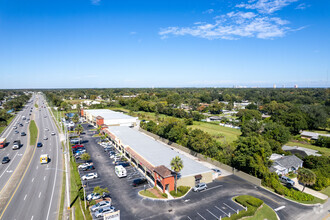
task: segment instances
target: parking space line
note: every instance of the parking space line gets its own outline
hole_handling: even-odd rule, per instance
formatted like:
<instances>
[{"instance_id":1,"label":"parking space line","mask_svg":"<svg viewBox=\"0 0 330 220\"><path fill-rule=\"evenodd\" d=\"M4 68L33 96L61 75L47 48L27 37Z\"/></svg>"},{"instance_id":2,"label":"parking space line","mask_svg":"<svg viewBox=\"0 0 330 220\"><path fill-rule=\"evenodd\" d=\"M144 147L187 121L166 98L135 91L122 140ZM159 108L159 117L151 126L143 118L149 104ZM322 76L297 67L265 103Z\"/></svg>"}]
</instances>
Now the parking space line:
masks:
<instances>
[{"instance_id":1,"label":"parking space line","mask_svg":"<svg viewBox=\"0 0 330 220\"><path fill-rule=\"evenodd\" d=\"M216 205L215 207L222 212L227 216L229 217L230 215L225 212L218 207Z\"/></svg>"},{"instance_id":2,"label":"parking space line","mask_svg":"<svg viewBox=\"0 0 330 220\"><path fill-rule=\"evenodd\" d=\"M223 204L238 214L239 210L236 210L231 207L225 203L223 203Z\"/></svg>"},{"instance_id":3,"label":"parking space line","mask_svg":"<svg viewBox=\"0 0 330 220\"><path fill-rule=\"evenodd\" d=\"M205 220L206 220L202 215L197 212L198 215Z\"/></svg>"},{"instance_id":4,"label":"parking space line","mask_svg":"<svg viewBox=\"0 0 330 220\"><path fill-rule=\"evenodd\" d=\"M187 217L189 220L193 220L188 216Z\"/></svg>"},{"instance_id":5,"label":"parking space line","mask_svg":"<svg viewBox=\"0 0 330 220\"><path fill-rule=\"evenodd\" d=\"M210 211L207 209L205 210L207 211L213 216L217 219L220 219Z\"/></svg>"}]
</instances>

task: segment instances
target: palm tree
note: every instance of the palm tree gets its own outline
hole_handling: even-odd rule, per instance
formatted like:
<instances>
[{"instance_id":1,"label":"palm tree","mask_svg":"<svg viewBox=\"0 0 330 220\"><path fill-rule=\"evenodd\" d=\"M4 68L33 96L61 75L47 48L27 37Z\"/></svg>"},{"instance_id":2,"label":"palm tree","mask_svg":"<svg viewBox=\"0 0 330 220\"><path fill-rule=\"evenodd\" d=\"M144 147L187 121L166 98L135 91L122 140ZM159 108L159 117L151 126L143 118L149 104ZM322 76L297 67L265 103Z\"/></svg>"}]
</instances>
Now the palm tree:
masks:
<instances>
[{"instance_id":1,"label":"palm tree","mask_svg":"<svg viewBox=\"0 0 330 220\"><path fill-rule=\"evenodd\" d=\"M75 127L75 131L78 133L79 137L81 133L82 133L84 129L82 125L80 124L78 124L76 128Z\"/></svg>"},{"instance_id":2,"label":"palm tree","mask_svg":"<svg viewBox=\"0 0 330 220\"><path fill-rule=\"evenodd\" d=\"M175 188L177 194L177 176L179 172L183 169L183 163L182 159L178 156L174 157L171 161L170 166L171 164L171 169L176 173L175 184Z\"/></svg>"},{"instance_id":3,"label":"palm tree","mask_svg":"<svg viewBox=\"0 0 330 220\"><path fill-rule=\"evenodd\" d=\"M300 182L304 184L304 186L302 192L304 191L306 185L311 185L315 184L316 180L316 176L314 172L308 169L304 168L300 168L298 171L298 175L297 177L299 181Z\"/></svg>"}]
</instances>

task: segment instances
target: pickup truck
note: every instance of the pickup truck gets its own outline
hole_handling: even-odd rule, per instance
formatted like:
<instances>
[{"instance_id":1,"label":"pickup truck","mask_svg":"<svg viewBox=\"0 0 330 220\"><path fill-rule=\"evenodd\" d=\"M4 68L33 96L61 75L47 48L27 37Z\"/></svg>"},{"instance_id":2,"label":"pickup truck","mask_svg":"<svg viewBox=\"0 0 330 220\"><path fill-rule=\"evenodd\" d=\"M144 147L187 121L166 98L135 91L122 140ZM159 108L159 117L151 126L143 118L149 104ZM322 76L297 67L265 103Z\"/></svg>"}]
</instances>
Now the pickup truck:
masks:
<instances>
[{"instance_id":1,"label":"pickup truck","mask_svg":"<svg viewBox=\"0 0 330 220\"><path fill-rule=\"evenodd\" d=\"M15 140L13 143L12 149L15 150L20 149L21 144L20 140Z\"/></svg>"}]
</instances>

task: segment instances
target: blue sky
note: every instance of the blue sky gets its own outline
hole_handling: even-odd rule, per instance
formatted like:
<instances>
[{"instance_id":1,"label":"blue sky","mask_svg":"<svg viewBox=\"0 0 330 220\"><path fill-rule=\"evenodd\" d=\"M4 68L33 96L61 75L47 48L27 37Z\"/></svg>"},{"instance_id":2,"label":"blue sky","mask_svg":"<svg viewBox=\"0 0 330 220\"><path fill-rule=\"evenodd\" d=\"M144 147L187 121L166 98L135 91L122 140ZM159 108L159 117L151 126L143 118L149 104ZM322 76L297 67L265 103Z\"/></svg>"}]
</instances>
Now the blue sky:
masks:
<instances>
[{"instance_id":1,"label":"blue sky","mask_svg":"<svg viewBox=\"0 0 330 220\"><path fill-rule=\"evenodd\" d=\"M0 4L0 76L2 80L1 88L94 88L117 87L230 87L234 85L269 87L273 85L291 87L296 83L301 87L327 87L327 77L330 67L330 2L326 0L193 0L186 1L180 0L74 0L28 0L2 0Z\"/></svg>"}]
</instances>

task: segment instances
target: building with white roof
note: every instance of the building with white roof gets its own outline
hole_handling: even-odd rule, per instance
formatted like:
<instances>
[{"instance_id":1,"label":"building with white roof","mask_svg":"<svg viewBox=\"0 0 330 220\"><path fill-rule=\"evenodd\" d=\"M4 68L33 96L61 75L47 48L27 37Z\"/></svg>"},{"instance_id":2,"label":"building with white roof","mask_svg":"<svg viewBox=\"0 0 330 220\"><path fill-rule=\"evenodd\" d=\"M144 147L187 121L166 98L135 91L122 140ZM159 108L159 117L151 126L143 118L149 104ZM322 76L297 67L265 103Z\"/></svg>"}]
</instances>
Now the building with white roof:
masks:
<instances>
[{"instance_id":1,"label":"building with white roof","mask_svg":"<svg viewBox=\"0 0 330 220\"><path fill-rule=\"evenodd\" d=\"M110 138L118 150L121 152L133 163L148 177L165 192L166 191L170 191L174 189L174 182L175 174L171 169L170 163L174 157L179 156L183 162L183 168L179 173L177 182L178 186L187 186L194 187L197 183L202 182L208 183L212 181L212 171L208 168L192 159L191 159L165 144L157 141L153 138L135 129L127 127L117 126L104 129L104 132L108 133Z\"/></svg>"},{"instance_id":2,"label":"building with white roof","mask_svg":"<svg viewBox=\"0 0 330 220\"><path fill-rule=\"evenodd\" d=\"M82 109L81 112L81 116L85 118L87 122L91 123L95 126L105 126L103 127L112 126L136 126L138 121L138 118L127 115L120 112L113 111L108 109Z\"/></svg>"}]
</instances>

